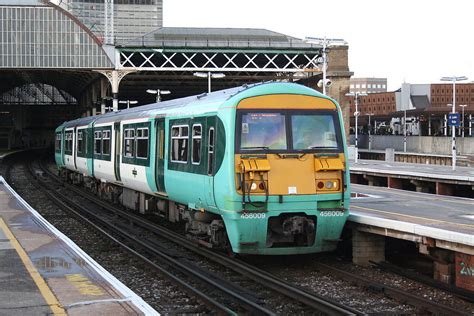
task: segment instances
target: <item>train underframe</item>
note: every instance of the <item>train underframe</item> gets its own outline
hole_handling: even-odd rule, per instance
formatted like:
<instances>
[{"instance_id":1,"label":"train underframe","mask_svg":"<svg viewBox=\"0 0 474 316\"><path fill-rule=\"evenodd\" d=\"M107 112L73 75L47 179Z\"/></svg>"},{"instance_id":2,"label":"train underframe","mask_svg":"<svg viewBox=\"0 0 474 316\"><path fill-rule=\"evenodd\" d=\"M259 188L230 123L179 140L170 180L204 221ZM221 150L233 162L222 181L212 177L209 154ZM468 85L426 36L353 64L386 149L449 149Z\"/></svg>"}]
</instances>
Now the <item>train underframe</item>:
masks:
<instances>
[{"instance_id":1,"label":"train underframe","mask_svg":"<svg viewBox=\"0 0 474 316\"><path fill-rule=\"evenodd\" d=\"M154 196L107 182L103 182L95 178L90 177L62 168L59 172L62 179L72 184L82 186L101 198L117 205L121 205L130 210L142 214L153 214L165 219L170 222L184 224L186 236L209 248L216 248L229 250L230 245L227 235L224 222L220 215L200 210L189 209L186 205L178 203L162 197Z\"/></svg>"},{"instance_id":2,"label":"train underframe","mask_svg":"<svg viewBox=\"0 0 474 316\"><path fill-rule=\"evenodd\" d=\"M79 173L64 169L60 169L60 174L63 179L70 183L84 187L101 198L117 205L121 205L134 212L142 214L153 214L173 223L182 224L187 237L207 247L221 249L229 252L233 252L224 220L220 215L202 210L194 210L185 205L158 196L154 196L107 182L103 182L94 178L85 176ZM278 254L285 253L283 248L305 248L309 250L315 243L316 235L317 217L302 213L285 212L278 214L274 214L267 217L265 241L254 245L241 243L245 247L238 247L237 252L244 252L257 254L262 251L261 245L272 253ZM245 234L245 227L239 227L244 222L240 221L238 230ZM261 228L262 222L256 221ZM236 239L235 235L230 237Z\"/></svg>"}]
</instances>

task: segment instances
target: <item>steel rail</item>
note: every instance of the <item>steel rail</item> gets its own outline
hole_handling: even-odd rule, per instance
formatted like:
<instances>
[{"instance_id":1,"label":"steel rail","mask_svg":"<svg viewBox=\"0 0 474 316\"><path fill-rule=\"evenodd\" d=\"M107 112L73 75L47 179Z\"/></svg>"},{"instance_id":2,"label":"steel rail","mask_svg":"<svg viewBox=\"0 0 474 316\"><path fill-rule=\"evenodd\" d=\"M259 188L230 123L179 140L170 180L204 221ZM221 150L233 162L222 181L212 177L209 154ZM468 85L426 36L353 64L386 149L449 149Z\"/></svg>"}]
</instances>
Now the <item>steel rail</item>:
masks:
<instances>
[{"instance_id":1,"label":"steel rail","mask_svg":"<svg viewBox=\"0 0 474 316\"><path fill-rule=\"evenodd\" d=\"M128 234L127 232L117 227L112 227L108 221L95 214L86 208L71 201L60 195L55 194L55 190L51 188L49 184L41 180L32 173L32 176L41 183L40 190L45 194L56 204L60 207L69 211L89 225L93 227L129 252L136 256L162 273L171 280L179 284L183 289L199 298L209 307L222 314L233 315L237 315L238 313L221 304L208 295L186 283L162 267L158 265L117 239L109 233L76 210L76 208L92 217L106 227L123 237L138 244L156 256L160 256L165 259L171 258L165 254L154 249L145 243L138 240L135 235ZM247 310L259 315L274 315L274 313L243 297L238 294L231 291L211 280L207 280L206 276L200 275L173 259L168 265L174 267L178 266L187 272L225 293L240 304L246 306Z\"/></svg>"},{"instance_id":2,"label":"steel rail","mask_svg":"<svg viewBox=\"0 0 474 316\"><path fill-rule=\"evenodd\" d=\"M263 270L234 258L230 258L215 251L209 250L186 238L181 235L160 226L140 217L112 206L106 202L89 193L75 186L69 184L65 184L68 188L99 205L105 209L127 219L135 225L140 226L174 243L176 243L198 254L227 267L285 296L293 299L320 312L332 315L363 315L364 313L360 311L319 295L315 293L311 293L282 280ZM43 166L40 167L52 177L59 178Z\"/></svg>"},{"instance_id":3,"label":"steel rail","mask_svg":"<svg viewBox=\"0 0 474 316\"><path fill-rule=\"evenodd\" d=\"M425 309L436 315L442 314L443 315L471 315L470 313L462 312L457 309L453 308L428 300L421 297L393 287L369 280L367 278L352 274L352 273L338 269L322 263L314 263L321 271L324 271L333 275L338 275L345 280L352 281L369 289L375 292L382 292L387 296L420 308Z\"/></svg>"}]
</instances>

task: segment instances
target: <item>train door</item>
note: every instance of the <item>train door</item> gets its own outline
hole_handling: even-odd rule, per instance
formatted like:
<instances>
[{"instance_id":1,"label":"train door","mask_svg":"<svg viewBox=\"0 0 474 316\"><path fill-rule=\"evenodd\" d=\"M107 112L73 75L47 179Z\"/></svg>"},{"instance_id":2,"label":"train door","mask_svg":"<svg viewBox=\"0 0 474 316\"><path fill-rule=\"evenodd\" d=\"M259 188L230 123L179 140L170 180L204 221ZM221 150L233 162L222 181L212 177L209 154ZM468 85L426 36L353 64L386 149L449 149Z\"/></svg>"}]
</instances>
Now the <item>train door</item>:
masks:
<instances>
[{"instance_id":1,"label":"train door","mask_svg":"<svg viewBox=\"0 0 474 316\"><path fill-rule=\"evenodd\" d=\"M164 182L164 161L165 155L164 157L165 147L165 122L164 118L159 118L155 120L156 141L155 166L155 181L157 186L158 192L164 193L166 192Z\"/></svg>"},{"instance_id":2,"label":"train door","mask_svg":"<svg viewBox=\"0 0 474 316\"><path fill-rule=\"evenodd\" d=\"M73 141L72 150L74 166L75 170L77 170L77 165L76 161L77 155L77 144L78 136L77 138L78 133L77 131L77 127L74 127L73 134Z\"/></svg>"},{"instance_id":3,"label":"train door","mask_svg":"<svg viewBox=\"0 0 474 316\"><path fill-rule=\"evenodd\" d=\"M114 150L115 155L114 160L114 167L115 177L117 181L121 181L120 171L121 151L121 135L120 122L115 122L114 125L114 139L115 143Z\"/></svg>"},{"instance_id":4,"label":"train door","mask_svg":"<svg viewBox=\"0 0 474 316\"><path fill-rule=\"evenodd\" d=\"M207 175L205 181L206 181L205 186L207 190L206 195L206 202L208 206L215 206L214 187L215 162L215 158L216 132L215 122L216 122L214 117L207 119L207 135L206 140L207 138L206 146L207 170Z\"/></svg>"}]
</instances>

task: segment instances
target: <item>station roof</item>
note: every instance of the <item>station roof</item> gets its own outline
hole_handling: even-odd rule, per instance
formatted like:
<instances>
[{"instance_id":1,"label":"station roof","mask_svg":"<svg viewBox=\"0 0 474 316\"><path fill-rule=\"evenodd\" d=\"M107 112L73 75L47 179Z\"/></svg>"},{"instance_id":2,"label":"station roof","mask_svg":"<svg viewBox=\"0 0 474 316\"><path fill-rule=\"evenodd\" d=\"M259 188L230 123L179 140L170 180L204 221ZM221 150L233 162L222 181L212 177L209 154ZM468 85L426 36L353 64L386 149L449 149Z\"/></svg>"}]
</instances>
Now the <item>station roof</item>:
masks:
<instances>
[{"instance_id":1,"label":"station roof","mask_svg":"<svg viewBox=\"0 0 474 316\"><path fill-rule=\"evenodd\" d=\"M128 42L118 43L117 46L125 48L129 47L178 48L201 48L205 47L220 48L261 48L284 49L313 49L320 48L321 46L307 43L300 39L264 29L240 28L196 28L174 27L163 27L146 34Z\"/></svg>"}]
</instances>

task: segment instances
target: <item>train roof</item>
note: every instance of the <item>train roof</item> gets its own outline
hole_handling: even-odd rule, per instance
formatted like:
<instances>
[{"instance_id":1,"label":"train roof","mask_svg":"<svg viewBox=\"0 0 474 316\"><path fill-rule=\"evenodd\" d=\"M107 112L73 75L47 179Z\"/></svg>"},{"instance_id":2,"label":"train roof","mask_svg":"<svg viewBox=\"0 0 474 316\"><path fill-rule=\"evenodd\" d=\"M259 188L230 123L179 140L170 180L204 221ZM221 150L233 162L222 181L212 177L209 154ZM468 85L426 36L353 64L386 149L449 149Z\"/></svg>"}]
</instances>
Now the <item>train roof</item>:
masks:
<instances>
[{"instance_id":1,"label":"train roof","mask_svg":"<svg viewBox=\"0 0 474 316\"><path fill-rule=\"evenodd\" d=\"M178 116L183 115L196 115L217 112L222 105L226 104L230 101L235 104L246 98L254 96L272 94L299 94L315 96L324 98L328 97L312 89L302 85L293 83L279 83L273 82L248 85L203 94L156 103L141 106L100 115L81 118L63 123L62 127L67 127L84 126L94 122L97 124L107 123L130 119L137 119L149 117L157 117L171 115Z\"/></svg>"}]
</instances>

